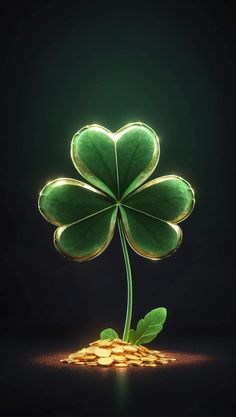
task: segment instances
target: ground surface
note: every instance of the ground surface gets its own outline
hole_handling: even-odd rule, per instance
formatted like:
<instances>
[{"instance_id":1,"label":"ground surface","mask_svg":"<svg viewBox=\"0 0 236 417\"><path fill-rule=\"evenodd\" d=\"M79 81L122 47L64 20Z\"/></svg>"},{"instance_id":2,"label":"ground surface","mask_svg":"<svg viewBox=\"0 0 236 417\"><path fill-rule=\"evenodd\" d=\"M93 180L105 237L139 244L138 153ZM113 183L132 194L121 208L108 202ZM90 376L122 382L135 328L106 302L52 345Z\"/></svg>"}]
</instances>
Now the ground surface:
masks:
<instances>
[{"instance_id":1,"label":"ground surface","mask_svg":"<svg viewBox=\"0 0 236 417\"><path fill-rule=\"evenodd\" d=\"M158 344L153 344L154 348L170 353L177 358L176 362L156 368L108 369L87 368L74 365L62 364L58 361L69 353L84 346L74 338L63 337L21 337L6 337L1 346L1 416L8 416L147 416L235 416L236 402L234 398L234 390L236 379L234 354L236 345L235 341L211 338L202 340L196 339L176 339L171 341L162 339Z\"/></svg>"}]
</instances>

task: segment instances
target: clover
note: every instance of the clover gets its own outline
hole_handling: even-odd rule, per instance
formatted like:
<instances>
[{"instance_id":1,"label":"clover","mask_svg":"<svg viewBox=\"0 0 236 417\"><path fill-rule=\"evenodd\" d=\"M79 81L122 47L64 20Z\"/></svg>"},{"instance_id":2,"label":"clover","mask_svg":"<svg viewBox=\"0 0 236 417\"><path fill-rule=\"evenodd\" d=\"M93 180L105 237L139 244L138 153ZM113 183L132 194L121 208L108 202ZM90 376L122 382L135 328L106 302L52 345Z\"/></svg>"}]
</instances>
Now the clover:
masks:
<instances>
[{"instance_id":1,"label":"clover","mask_svg":"<svg viewBox=\"0 0 236 417\"><path fill-rule=\"evenodd\" d=\"M159 140L154 130L145 124L139 122L126 125L114 133L103 127L95 124L83 127L73 136L71 146L71 158L76 169L90 184L72 178L59 178L47 183L40 193L38 204L41 214L51 223L59 227L54 232L54 244L57 250L64 256L76 261L88 261L102 254L111 242L117 223L124 257L127 276L127 308L123 336L123 340L134 344L147 343L153 340L162 329L166 316L166 310L163 306L152 310L138 323L136 331L131 328L133 292L132 291L132 277L127 242L135 252L143 257L154 260L160 260L171 255L180 246L182 239L182 232L178 224L189 216L194 206L195 201L193 189L187 181L177 175L167 175L145 182L155 169L159 160L160 150ZM101 339L113 339L118 337L117 332L110 327L99 334Z\"/></svg>"}]
</instances>

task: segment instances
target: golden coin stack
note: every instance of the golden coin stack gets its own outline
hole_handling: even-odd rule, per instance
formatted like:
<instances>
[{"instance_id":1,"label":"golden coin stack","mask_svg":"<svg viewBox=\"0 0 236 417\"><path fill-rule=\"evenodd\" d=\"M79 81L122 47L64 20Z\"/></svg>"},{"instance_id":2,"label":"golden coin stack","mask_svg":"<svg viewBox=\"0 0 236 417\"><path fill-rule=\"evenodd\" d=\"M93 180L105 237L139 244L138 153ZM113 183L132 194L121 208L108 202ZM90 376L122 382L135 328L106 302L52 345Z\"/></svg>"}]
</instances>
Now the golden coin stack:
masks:
<instances>
[{"instance_id":1,"label":"golden coin stack","mask_svg":"<svg viewBox=\"0 0 236 417\"><path fill-rule=\"evenodd\" d=\"M69 355L68 358L62 359L59 362L65 363L69 363L77 365L90 366L111 367L120 368L134 366L156 367L157 366L166 364L175 360L175 358L170 358L156 350L151 350L141 345L133 345L120 339L109 340L111 339L107 339L103 340L98 340L89 344L89 346Z\"/></svg>"}]
</instances>

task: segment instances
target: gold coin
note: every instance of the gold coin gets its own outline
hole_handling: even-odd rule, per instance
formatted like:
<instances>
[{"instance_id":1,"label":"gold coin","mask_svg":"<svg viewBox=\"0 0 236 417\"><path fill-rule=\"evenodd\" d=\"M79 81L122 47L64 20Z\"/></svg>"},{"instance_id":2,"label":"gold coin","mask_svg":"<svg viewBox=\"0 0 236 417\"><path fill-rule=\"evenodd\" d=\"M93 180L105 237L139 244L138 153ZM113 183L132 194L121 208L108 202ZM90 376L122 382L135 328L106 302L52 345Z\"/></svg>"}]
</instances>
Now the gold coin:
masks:
<instances>
[{"instance_id":1,"label":"gold coin","mask_svg":"<svg viewBox=\"0 0 236 417\"><path fill-rule=\"evenodd\" d=\"M112 345L112 341L109 340L111 339L103 339L105 340L101 340L98 344L99 347L108 347Z\"/></svg>"},{"instance_id":2,"label":"gold coin","mask_svg":"<svg viewBox=\"0 0 236 417\"><path fill-rule=\"evenodd\" d=\"M113 359L110 357L100 357L97 362L99 362L97 363L103 366L108 366L112 364L113 363Z\"/></svg>"},{"instance_id":3,"label":"gold coin","mask_svg":"<svg viewBox=\"0 0 236 417\"><path fill-rule=\"evenodd\" d=\"M96 348L95 346L90 346L92 347L86 348L86 354L93 354Z\"/></svg>"},{"instance_id":4,"label":"gold coin","mask_svg":"<svg viewBox=\"0 0 236 417\"><path fill-rule=\"evenodd\" d=\"M69 361L66 359L61 359L60 362L63 363L67 363Z\"/></svg>"},{"instance_id":5,"label":"gold coin","mask_svg":"<svg viewBox=\"0 0 236 417\"><path fill-rule=\"evenodd\" d=\"M106 358L104 357L109 357L111 353L111 350L110 349L106 349L98 347L97 347L94 352L94 353L97 357Z\"/></svg>"},{"instance_id":6,"label":"gold coin","mask_svg":"<svg viewBox=\"0 0 236 417\"><path fill-rule=\"evenodd\" d=\"M128 352L136 352L139 350L133 346L124 346L124 350Z\"/></svg>"},{"instance_id":7,"label":"gold coin","mask_svg":"<svg viewBox=\"0 0 236 417\"><path fill-rule=\"evenodd\" d=\"M139 350L141 350L145 352L150 352L148 351L150 350L145 347L141 345L139 345Z\"/></svg>"},{"instance_id":8,"label":"gold coin","mask_svg":"<svg viewBox=\"0 0 236 417\"><path fill-rule=\"evenodd\" d=\"M111 349L112 351L112 353L118 354L122 354L124 351L124 349L119 347L115 347Z\"/></svg>"},{"instance_id":9,"label":"gold coin","mask_svg":"<svg viewBox=\"0 0 236 417\"><path fill-rule=\"evenodd\" d=\"M68 356L68 360L73 360L80 357L78 356L80 355L75 354L71 354Z\"/></svg>"},{"instance_id":10,"label":"gold coin","mask_svg":"<svg viewBox=\"0 0 236 417\"><path fill-rule=\"evenodd\" d=\"M96 359L96 355L88 355L86 356L82 357L84 358L80 358L84 361L90 361L91 360L92 361Z\"/></svg>"},{"instance_id":11,"label":"gold coin","mask_svg":"<svg viewBox=\"0 0 236 417\"><path fill-rule=\"evenodd\" d=\"M152 359L154 358L147 357L143 357L142 360L144 362L152 362L156 360L156 358Z\"/></svg>"},{"instance_id":12,"label":"gold coin","mask_svg":"<svg viewBox=\"0 0 236 417\"><path fill-rule=\"evenodd\" d=\"M137 348L138 352L142 353L144 350L139 347L141 346L137 346Z\"/></svg>"},{"instance_id":13,"label":"gold coin","mask_svg":"<svg viewBox=\"0 0 236 417\"><path fill-rule=\"evenodd\" d=\"M97 362L85 362L86 365L93 366L97 366Z\"/></svg>"},{"instance_id":14,"label":"gold coin","mask_svg":"<svg viewBox=\"0 0 236 417\"><path fill-rule=\"evenodd\" d=\"M69 355L68 358L71 359L78 358L84 356L84 355L86 351L86 349L82 349L81 351L76 352Z\"/></svg>"},{"instance_id":15,"label":"gold coin","mask_svg":"<svg viewBox=\"0 0 236 417\"><path fill-rule=\"evenodd\" d=\"M126 354L126 357L127 359L136 360L137 358L135 355L131 354Z\"/></svg>"},{"instance_id":16,"label":"gold coin","mask_svg":"<svg viewBox=\"0 0 236 417\"><path fill-rule=\"evenodd\" d=\"M137 360L138 361L134 360L131 360L127 362L129 363L127 364L137 366L142 364L142 362Z\"/></svg>"},{"instance_id":17,"label":"gold coin","mask_svg":"<svg viewBox=\"0 0 236 417\"><path fill-rule=\"evenodd\" d=\"M117 338L113 340L114 342L122 345L128 345L128 342L122 341L124 340L118 339Z\"/></svg>"},{"instance_id":18,"label":"gold coin","mask_svg":"<svg viewBox=\"0 0 236 417\"><path fill-rule=\"evenodd\" d=\"M111 357L115 360L113 361L120 362L125 361L126 360L125 356L119 354L119 355L112 354Z\"/></svg>"}]
</instances>

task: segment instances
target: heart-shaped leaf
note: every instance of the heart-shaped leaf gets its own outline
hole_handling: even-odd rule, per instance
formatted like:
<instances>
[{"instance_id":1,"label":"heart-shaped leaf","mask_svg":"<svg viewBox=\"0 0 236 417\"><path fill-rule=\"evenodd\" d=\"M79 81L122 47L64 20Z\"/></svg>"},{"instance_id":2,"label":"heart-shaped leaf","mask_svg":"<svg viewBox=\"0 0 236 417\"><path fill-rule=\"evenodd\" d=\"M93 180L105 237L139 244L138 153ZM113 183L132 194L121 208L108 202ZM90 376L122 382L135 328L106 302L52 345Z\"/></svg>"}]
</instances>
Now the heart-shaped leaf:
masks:
<instances>
[{"instance_id":1,"label":"heart-shaped leaf","mask_svg":"<svg viewBox=\"0 0 236 417\"><path fill-rule=\"evenodd\" d=\"M119 184L119 188L118 193L120 198L123 198L139 186L149 177L156 167L160 153L159 140L154 131L146 125L142 123L132 123L120 129L116 134L117 171Z\"/></svg>"},{"instance_id":2,"label":"heart-shaped leaf","mask_svg":"<svg viewBox=\"0 0 236 417\"><path fill-rule=\"evenodd\" d=\"M136 345L148 343L155 339L158 333L160 333L163 327L167 314L167 310L163 307L154 309L145 315L144 319L141 319L138 323L136 330L131 329L129 333L129 342Z\"/></svg>"},{"instance_id":3,"label":"heart-shaped leaf","mask_svg":"<svg viewBox=\"0 0 236 417\"><path fill-rule=\"evenodd\" d=\"M195 201L194 196L194 192L189 183L182 178L175 175L169 175L154 179L143 185L136 190L124 200L123 205L134 209L145 214L164 221L174 223L178 223L182 221L187 217L188 217L193 209Z\"/></svg>"},{"instance_id":4,"label":"heart-shaped leaf","mask_svg":"<svg viewBox=\"0 0 236 417\"><path fill-rule=\"evenodd\" d=\"M125 126L115 133L110 132L108 129L98 125L92 125L84 127L75 134L72 140L71 149L71 157L76 168L80 173L84 177L96 187L104 191L110 196L119 200L141 185L151 174L154 170L157 164L160 152L158 138L153 130L145 124L137 122Z\"/></svg>"},{"instance_id":5,"label":"heart-shaped leaf","mask_svg":"<svg viewBox=\"0 0 236 417\"><path fill-rule=\"evenodd\" d=\"M59 226L71 224L78 221L89 217L113 205L112 202L105 194L89 185L80 181L69 178L60 178L50 182L44 187L40 193L38 204L41 214L51 223Z\"/></svg>"},{"instance_id":6,"label":"heart-shaped leaf","mask_svg":"<svg viewBox=\"0 0 236 417\"><path fill-rule=\"evenodd\" d=\"M110 339L112 340L118 338L119 338L119 336L115 330L111 328L106 328L108 329L104 329L100 334L100 339L102 340L106 339Z\"/></svg>"},{"instance_id":7,"label":"heart-shaped leaf","mask_svg":"<svg viewBox=\"0 0 236 417\"><path fill-rule=\"evenodd\" d=\"M142 212L137 211L133 208L123 207L120 206L120 210L127 240L133 250L142 256L151 259L161 259L168 256L179 247L182 239L182 231L178 226L150 216Z\"/></svg>"},{"instance_id":8,"label":"heart-shaped leaf","mask_svg":"<svg viewBox=\"0 0 236 417\"><path fill-rule=\"evenodd\" d=\"M54 244L58 251L63 255L71 259L79 261L85 261L93 258L97 256L105 250L109 244L113 236L116 221L117 209L114 205L95 214L67 226L62 226L57 229L54 234Z\"/></svg>"}]
</instances>

